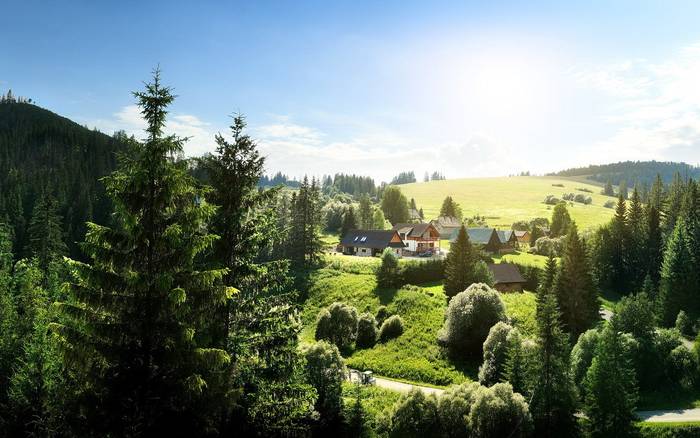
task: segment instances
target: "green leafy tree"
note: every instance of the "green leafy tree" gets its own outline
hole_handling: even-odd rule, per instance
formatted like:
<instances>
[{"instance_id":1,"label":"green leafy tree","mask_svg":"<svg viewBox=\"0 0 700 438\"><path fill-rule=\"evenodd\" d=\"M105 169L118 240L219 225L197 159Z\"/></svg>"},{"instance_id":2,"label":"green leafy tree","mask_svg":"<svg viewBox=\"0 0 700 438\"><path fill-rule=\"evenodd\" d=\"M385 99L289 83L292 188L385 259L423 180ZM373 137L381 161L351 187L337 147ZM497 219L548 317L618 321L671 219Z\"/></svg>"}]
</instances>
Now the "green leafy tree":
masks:
<instances>
[{"instance_id":1,"label":"green leafy tree","mask_svg":"<svg viewBox=\"0 0 700 438\"><path fill-rule=\"evenodd\" d=\"M402 397L392 408L390 415L390 437L402 438L404 437L409 438L438 437L440 429L437 408L437 398L433 395L426 395L418 389L414 389Z\"/></svg>"},{"instance_id":2,"label":"green leafy tree","mask_svg":"<svg viewBox=\"0 0 700 438\"><path fill-rule=\"evenodd\" d=\"M564 253L561 259L560 267L554 285L554 289L560 309L565 329L575 337L589 328L599 317L599 307L597 295L591 274L590 264L584 241L580 239L576 225L572 224L566 237Z\"/></svg>"},{"instance_id":3,"label":"green leafy tree","mask_svg":"<svg viewBox=\"0 0 700 438\"><path fill-rule=\"evenodd\" d=\"M447 196L443 201L440 211L440 216L451 217L457 218L457 219L461 220L463 216L462 210L458 203L450 196Z\"/></svg>"},{"instance_id":4,"label":"green leafy tree","mask_svg":"<svg viewBox=\"0 0 700 438\"><path fill-rule=\"evenodd\" d=\"M510 383L497 383L491 387L481 389L476 395L469 414L469 424L472 436L483 438L516 437L529 437L532 431L532 418L528 408L528 404L522 395L514 392Z\"/></svg>"},{"instance_id":5,"label":"green leafy tree","mask_svg":"<svg viewBox=\"0 0 700 438\"><path fill-rule=\"evenodd\" d=\"M560 202L554 206L552 214L551 226L550 227L550 236L555 237L565 235L567 234L572 222L571 218L566 207L566 203Z\"/></svg>"},{"instance_id":6,"label":"green leafy tree","mask_svg":"<svg viewBox=\"0 0 700 438\"><path fill-rule=\"evenodd\" d=\"M462 226L459 231L455 242L451 243L450 250L445 261L445 280L443 288L447 297L451 297L464 290L474 282L475 273L474 271L477 258L473 247L470 242L465 226Z\"/></svg>"},{"instance_id":7,"label":"green leafy tree","mask_svg":"<svg viewBox=\"0 0 700 438\"><path fill-rule=\"evenodd\" d=\"M355 341L357 336L358 320L357 310L353 307L341 302L336 302L320 312L317 322L316 336L316 340L327 340L345 352L350 349Z\"/></svg>"},{"instance_id":8,"label":"green leafy tree","mask_svg":"<svg viewBox=\"0 0 700 438\"><path fill-rule=\"evenodd\" d=\"M388 186L384 191L381 202L381 208L386 219L393 225L400 223L408 222L409 218L408 202L406 198L402 193L399 187L393 186Z\"/></svg>"},{"instance_id":9,"label":"green leafy tree","mask_svg":"<svg viewBox=\"0 0 700 438\"><path fill-rule=\"evenodd\" d=\"M304 354L306 361L305 372L307 380L315 389L318 395L315 405L316 411L320 413L323 423L327 425L339 422L343 407L342 388L345 372L345 366L337 346L321 340L305 349Z\"/></svg>"},{"instance_id":10,"label":"green leafy tree","mask_svg":"<svg viewBox=\"0 0 700 438\"><path fill-rule=\"evenodd\" d=\"M377 340L378 333L377 322L374 316L369 313L364 313L359 317L358 324L356 344L357 348L370 348L374 346Z\"/></svg>"},{"instance_id":11,"label":"green leafy tree","mask_svg":"<svg viewBox=\"0 0 700 438\"><path fill-rule=\"evenodd\" d=\"M599 341L600 333L598 329L590 329L580 335L576 343L571 351L570 358L571 375L581 397L585 394L585 389L583 383L586 373L592 362Z\"/></svg>"},{"instance_id":12,"label":"green leafy tree","mask_svg":"<svg viewBox=\"0 0 700 438\"><path fill-rule=\"evenodd\" d=\"M380 208L376 208L374 209L373 218L373 224L372 229L381 230L383 230L387 228L387 222L384 216L383 212Z\"/></svg>"},{"instance_id":13,"label":"green leafy tree","mask_svg":"<svg viewBox=\"0 0 700 438\"><path fill-rule=\"evenodd\" d=\"M188 174L186 163L172 160L182 152L183 139L163 134L168 107L174 99L170 89L161 85L157 70L143 92L134 93L147 124L147 138L122 156L119 169L104 181L115 208L114 227L90 224L83 247L91 263L71 262L75 277L70 286L71 299L59 305L66 323L51 325L60 339L61 349L70 360L65 363L86 385L83 408L91 422L87 427L97 434L149 435L194 433L216 425L217 406L222 406L218 391L208 384L231 361L225 350L214 348L195 335L212 310L225 303L235 292L222 284L224 269L200 270L193 265L195 257L213 244L217 237L208 233L206 226L215 209L204 200L204 193Z\"/></svg>"},{"instance_id":14,"label":"green leafy tree","mask_svg":"<svg viewBox=\"0 0 700 438\"><path fill-rule=\"evenodd\" d=\"M635 374L631 361L629 352L623 340L623 335L610 325L606 325L601 334L594 358L586 374L584 384L586 391L584 411L590 421L591 435L603 437L615 436L620 437L633 435L635 416L634 411L637 399L637 390Z\"/></svg>"}]
</instances>

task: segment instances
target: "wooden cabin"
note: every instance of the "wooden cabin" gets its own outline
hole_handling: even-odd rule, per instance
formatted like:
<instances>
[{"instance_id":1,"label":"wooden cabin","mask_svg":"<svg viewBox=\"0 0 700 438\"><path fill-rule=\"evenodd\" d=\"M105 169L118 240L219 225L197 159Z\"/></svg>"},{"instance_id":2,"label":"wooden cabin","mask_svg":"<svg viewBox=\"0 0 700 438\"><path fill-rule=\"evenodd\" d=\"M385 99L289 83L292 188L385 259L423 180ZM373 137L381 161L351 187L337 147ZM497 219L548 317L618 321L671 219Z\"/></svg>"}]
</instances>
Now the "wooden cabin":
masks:
<instances>
[{"instance_id":1,"label":"wooden cabin","mask_svg":"<svg viewBox=\"0 0 700 438\"><path fill-rule=\"evenodd\" d=\"M429 250L438 252L440 248L440 235L436 228L431 223L419 223L415 224L405 223L398 223L392 229L397 232L406 245L404 253L408 255L413 255L422 253Z\"/></svg>"},{"instance_id":2,"label":"wooden cabin","mask_svg":"<svg viewBox=\"0 0 700 438\"><path fill-rule=\"evenodd\" d=\"M340 245L342 253L347 255L366 256L374 256L379 255L387 248L391 248L394 253L398 256L402 256L405 246L405 244L397 232L392 230L351 230L341 240Z\"/></svg>"},{"instance_id":3,"label":"wooden cabin","mask_svg":"<svg viewBox=\"0 0 700 438\"><path fill-rule=\"evenodd\" d=\"M508 263L499 263L497 264L488 264L488 267L494 279L494 288L501 292L523 292L523 287L526 281L521 274L516 264Z\"/></svg>"}]
</instances>

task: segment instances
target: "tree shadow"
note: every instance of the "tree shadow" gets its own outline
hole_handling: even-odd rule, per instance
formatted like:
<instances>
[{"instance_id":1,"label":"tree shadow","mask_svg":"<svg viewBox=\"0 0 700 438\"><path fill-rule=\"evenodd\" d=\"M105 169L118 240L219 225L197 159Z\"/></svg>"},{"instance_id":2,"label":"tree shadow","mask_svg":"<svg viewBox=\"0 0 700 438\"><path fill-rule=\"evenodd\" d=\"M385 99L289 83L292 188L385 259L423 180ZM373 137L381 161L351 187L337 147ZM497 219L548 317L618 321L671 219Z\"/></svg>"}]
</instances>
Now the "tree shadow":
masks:
<instances>
[{"instance_id":1,"label":"tree shadow","mask_svg":"<svg viewBox=\"0 0 700 438\"><path fill-rule=\"evenodd\" d=\"M387 305L393 301L397 293L400 288L385 288L375 287L373 292L379 299L381 305Z\"/></svg>"}]
</instances>

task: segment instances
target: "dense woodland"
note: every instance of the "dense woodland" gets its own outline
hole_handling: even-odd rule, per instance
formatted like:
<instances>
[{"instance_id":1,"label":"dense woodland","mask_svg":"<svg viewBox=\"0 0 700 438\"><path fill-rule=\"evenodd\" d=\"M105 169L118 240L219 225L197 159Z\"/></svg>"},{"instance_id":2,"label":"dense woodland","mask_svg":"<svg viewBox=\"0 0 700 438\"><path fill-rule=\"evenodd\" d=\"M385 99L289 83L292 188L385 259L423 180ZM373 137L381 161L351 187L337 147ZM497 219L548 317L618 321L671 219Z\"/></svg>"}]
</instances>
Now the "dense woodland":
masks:
<instances>
[{"instance_id":1,"label":"dense woodland","mask_svg":"<svg viewBox=\"0 0 700 438\"><path fill-rule=\"evenodd\" d=\"M550 174L560 176L583 176L589 179L603 183L610 181L617 186L625 180L629 186L637 183L649 185L653 184L658 174L661 177L662 181L668 184L672 181L675 175L678 174L685 179L691 178L696 179L700 177L700 168L686 163L649 161L639 162L628 161L615 163L599 165L591 165L584 167L567 169Z\"/></svg>"},{"instance_id":2,"label":"dense woodland","mask_svg":"<svg viewBox=\"0 0 700 438\"><path fill-rule=\"evenodd\" d=\"M301 312L313 275L325 262L322 229L342 236L353 228L381 229L412 220L411 212L423 210L403 194L398 184L416 181L413 171L400 174L394 184L377 186L371 178L350 174L291 180L281 173L265 178L265 162L241 115L232 118L230 132L216 135L217 150L198 159L181 159L184 139L163 133L168 109L174 98L157 73L135 97L148 126L142 140L90 131L37 106L7 98L0 102L0 431L0 436L355 436L421 437L636 436L634 411L640 393L664 387L693 388L700 382L697 345L691 352L681 340L696 337L699 328L700 188L687 173L654 176L644 197L636 186L626 196L619 184L615 218L600 229L583 233L569 215L566 203L556 202L550 218L530 218L513 226L533 233L533 250L548 254L546 266L527 275L536 293L535 326L528 336L506 312L486 265L490 257L474 248L463 225L445 261L405 262L386 251L376 272L377 293L395 294L401 287L416 295L424 292L413 284L439 282L447 299L442 328L432 341L440 346L440 359L455 364L480 363L477 380L453 386L438 397L415 391L381 407L381 413L371 417L359 388L352 402L344 395L345 359L352 351L390 342L411 329L399 314L389 315L385 307L374 314L337 302L320 311L314 327L315 344L300 346ZM623 295L608 323L599 317L601 293ZM439 213L473 225L479 218L463 218L460 206L448 196ZM644 180L638 175L624 173L626 181ZM438 171L425 180L445 179ZM604 171L605 181L620 182Z\"/></svg>"}]
</instances>

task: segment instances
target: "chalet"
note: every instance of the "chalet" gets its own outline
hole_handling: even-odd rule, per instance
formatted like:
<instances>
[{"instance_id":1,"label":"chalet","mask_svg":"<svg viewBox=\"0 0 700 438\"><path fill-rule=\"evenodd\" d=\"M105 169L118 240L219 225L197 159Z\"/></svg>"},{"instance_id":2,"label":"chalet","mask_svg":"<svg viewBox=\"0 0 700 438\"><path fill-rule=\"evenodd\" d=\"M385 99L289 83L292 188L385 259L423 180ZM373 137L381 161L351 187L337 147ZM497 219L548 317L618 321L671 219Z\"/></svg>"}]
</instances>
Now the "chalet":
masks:
<instances>
[{"instance_id":1,"label":"chalet","mask_svg":"<svg viewBox=\"0 0 700 438\"><path fill-rule=\"evenodd\" d=\"M481 250L488 253L497 253L501 248L501 242L495 229L491 228L467 228L467 234L472 245ZM455 231L450 239L450 243L453 243L457 238L459 231L459 229Z\"/></svg>"},{"instance_id":2,"label":"chalet","mask_svg":"<svg viewBox=\"0 0 700 438\"><path fill-rule=\"evenodd\" d=\"M415 224L407 223L398 223L392 229L397 232L406 245L406 252L409 254L415 254L424 252L428 250L439 251L440 235L435 227L429 223L419 223Z\"/></svg>"},{"instance_id":3,"label":"chalet","mask_svg":"<svg viewBox=\"0 0 700 438\"><path fill-rule=\"evenodd\" d=\"M453 234L461 228L462 224L458 218L450 216L441 216L429 222L438 230L440 235L441 239L450 239Z\"/></svg>"},{"instance_id":4,"label":"chalet","mask_svg":"<svg viewBox=\"0 0 700 438\"><path fill-rule=\"evenodd\" d=\"M507 263L500 263L498 264L488 264L488 267L492 274L494 279L494 288L501 292L522 292L523 286L527 281L522 276L518 268L515 264Z\"/></svg>"},{"instance_id":5,"label":"chalet","mask_svg":"<svg viewBox=\"0 0 700 438\"><path fill-rule=\"evenodd\" d=\"M526 230L522 231L516 230L514 233L516 237L519 244L524 245L529 245L530 243L530 236L531 238L530 232Z\"/></svg>"},{"instance_id":6,"label":"chalet","mask_svg":"<svg viewBox=\"0 0 700 438\"><path fill-rule=\"evenodd\" d=\"M405 244L397 232L392 230L350 230L342 239L340 244L343 254L349 255L366 256L375 256L380 254L387 248L391 248L397 256L401 256L405 247Z\"/></svg>"},{"instance_id":7,"label":"chalet","mask_svg":"<svg viewBox=\"0 0 700 438\"><path fill-rule=\"evenodd\" d=\"M497 230L497 234L501 245L500 252L506 253L515 251L518 243L517 238L513 230Z\"/></svg>"}]
</instances>

